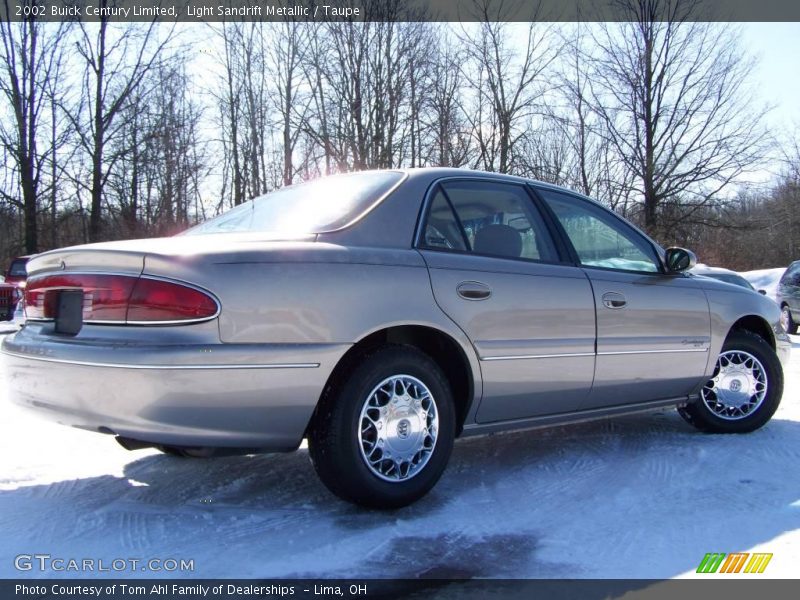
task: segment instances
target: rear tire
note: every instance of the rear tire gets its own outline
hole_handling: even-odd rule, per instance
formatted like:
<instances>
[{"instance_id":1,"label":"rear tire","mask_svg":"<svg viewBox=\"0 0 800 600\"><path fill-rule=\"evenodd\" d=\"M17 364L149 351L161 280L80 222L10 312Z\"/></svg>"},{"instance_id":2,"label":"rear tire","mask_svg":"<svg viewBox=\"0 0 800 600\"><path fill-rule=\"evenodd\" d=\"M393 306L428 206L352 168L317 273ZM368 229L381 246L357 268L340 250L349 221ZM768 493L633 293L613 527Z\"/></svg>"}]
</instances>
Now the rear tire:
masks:
<instances>
[{"instance_id":1,"label":"rear tire","mask_svg":"<svg viewBox=\"0 0 800 600\"><path fill-rule=\"evenodd\" d=\"M705 385L698 400L678 410L682 417L689 423L702 431L713 433L746 433L758 429L767 423L778 408L783 393L783 371L776 353L762 337L748 331L734 331L728 335L717 361L713 376Z\"/></svg>"},{"instance_id":2,"label":"rear tire","mask_svg":"<svg viewBox=\"0 0 800 600\"><path fill-rule=\"evenodd\" d=\"M438 481L450 457L455 435L455 415L449 383L438 365L427 355L412 347L387 344L367 355L338 383L326 389L308 432L309 454L317 474L328 489L342 499L370 508L393 509L408 505L425 495Z\"/></svg>"},{"instance_id":3,"label":"rear tire","mask_svg":"<svg viewBox=\"0 0 800 600\"><path fill-rule=\"evenodd\" d=\"M798 334L798 324L794 322L790 309L788 305L784 305L781 310L781 323L788 334Z\"/></svg>"}]
</instances>

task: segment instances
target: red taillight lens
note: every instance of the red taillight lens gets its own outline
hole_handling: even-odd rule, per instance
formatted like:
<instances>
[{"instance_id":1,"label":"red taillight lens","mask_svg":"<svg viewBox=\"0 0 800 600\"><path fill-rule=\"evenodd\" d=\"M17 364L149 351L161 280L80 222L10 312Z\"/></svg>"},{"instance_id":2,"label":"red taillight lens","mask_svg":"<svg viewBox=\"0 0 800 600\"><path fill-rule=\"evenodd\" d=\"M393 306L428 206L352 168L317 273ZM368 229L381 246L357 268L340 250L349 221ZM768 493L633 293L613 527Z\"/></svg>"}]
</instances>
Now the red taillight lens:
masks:
<instances>
[{"instance_id":1,"label":"red taillight lens","mask_svg":"<svg viewBox=\"0 0 800 600\"><path fill-rule=\"evenodd\" d=\"M58 292L65 290L82 290L84 295L83 321L104 321L125 322L128 300L136 282L137 277L104 275L60 274L30 279L25 290L25 307L27 319L55 319L58 301Z\"/></svg>"},{"instance_id":2,"label":"red taillight lens","mask_svg":"<svg viewBox=\"0 0 800 600\"><path fill-rule=\"evenodd\" d=\"M64 290L80 290L84 293L83 322L101 322L145 324L174 321L199 320L214 317L217 312L217 305L215 300L201 291L172 282L119 275L69 274L58 274L29 279L25 292L25 308L27 319L55 319L58 303L58 293Z\"/></svg>"},{"instance_id":3,"label":"red taillight lens","mask_svg":"<svg viewBox=\"0 0 800 600\"><path fill-rule=\"evenodd\" d=\"M127 318L128 323L144 323L206 319L215 316L217 312L217 303L206 294L198 290L174 283L158 280L141 278L137 282L130 297Z\"/></svg>"}]
</instances>

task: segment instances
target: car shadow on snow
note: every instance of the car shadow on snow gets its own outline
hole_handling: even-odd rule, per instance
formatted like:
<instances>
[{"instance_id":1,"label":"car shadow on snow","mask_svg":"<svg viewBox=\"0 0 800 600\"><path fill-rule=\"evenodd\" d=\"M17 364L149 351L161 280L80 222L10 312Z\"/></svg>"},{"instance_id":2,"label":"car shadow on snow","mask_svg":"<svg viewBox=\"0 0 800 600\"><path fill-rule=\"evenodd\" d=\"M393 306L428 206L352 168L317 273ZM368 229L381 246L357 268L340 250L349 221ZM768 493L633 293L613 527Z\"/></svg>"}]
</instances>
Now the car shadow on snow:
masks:
<instances>
[{"instance_id":1,"label":"car shadow on snow","mask_svg":"<svg viewBox=\"0 0 800 600\"><path fill-rule=\"evenodd\" d=\"M13 576L13 556L33 551L71 557L170 556L196 559L197 577L394 577L417 578L523 577L638 577L663 578L694 570L705 553L743 551L800 527L800 423L776 418L766 428L746 436L703 435L688 427L673 411L556 428L464 439L457 442L445 476L428 496L410 507L389 512L363 510L335 499L318 481L304 449L292 454L200 459L186 459L151 453L125 464L122 476L106 475L0 491L0 530L6 532L0 546L0 576ZM48 572L37 576L76 576L80 574ZM125 452L112 446L108 452Z\"/></svg>"}]
</instances>

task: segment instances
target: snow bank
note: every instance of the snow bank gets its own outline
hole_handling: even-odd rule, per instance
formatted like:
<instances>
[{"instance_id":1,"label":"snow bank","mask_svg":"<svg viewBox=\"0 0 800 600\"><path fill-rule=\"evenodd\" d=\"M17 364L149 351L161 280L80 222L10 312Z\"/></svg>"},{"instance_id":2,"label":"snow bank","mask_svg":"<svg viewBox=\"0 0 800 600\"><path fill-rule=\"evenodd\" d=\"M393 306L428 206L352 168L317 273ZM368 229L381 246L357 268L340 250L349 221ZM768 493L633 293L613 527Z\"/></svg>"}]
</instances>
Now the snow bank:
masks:
<instances>
[{"instance_id":1,"label":"snow bank","mask_svg":"<svg viewBox=\"0 0 800 600\"><path fill-rule=\"evenodd\" d=\"M41 421L8 403L0 355L0 567L4 578L154 577L408 577L637 578L709 577L694 572L707 552L774 552L764 575L730 575L738 578L798 577L800 545L800 336L793 336L794 352L786 373L783 401L771 423L750 435L705 435L685 424L674 410L549 429L458 440L446 473L431 494L413 506L393 512L364 511L333 498L316 479L305 449L292 454L208 459L180 459L152 451L126 452L109 437ZM117 558L194 560L194 571L181 573L131 571L94 574L69 571L15 571L15 556L43 552L54 558L101 559L107 564Z\"/></svg>"},{"instance_id":2,"label":"snow bank","mask_svg":"<svg viewBox=\"0 0 800 600\"><path fill-rule=\"evenodd\" d=\"M773 268L749 271L739 273L747 280L758 290L763 289L767 292L767 296L775 300L778 282L785 271L786 267Z\"/></svg>"}]
</instances>

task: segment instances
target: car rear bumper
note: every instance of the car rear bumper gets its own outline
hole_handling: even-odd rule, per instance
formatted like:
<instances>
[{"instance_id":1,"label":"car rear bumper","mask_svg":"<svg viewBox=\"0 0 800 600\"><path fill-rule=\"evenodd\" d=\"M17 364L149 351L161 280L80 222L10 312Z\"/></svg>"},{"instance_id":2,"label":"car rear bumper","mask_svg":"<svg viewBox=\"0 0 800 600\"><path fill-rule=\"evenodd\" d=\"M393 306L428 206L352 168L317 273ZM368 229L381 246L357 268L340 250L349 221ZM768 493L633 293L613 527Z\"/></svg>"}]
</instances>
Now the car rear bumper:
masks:
<instances>
[{"instance_id":1,"label":"car rear bumper","mask_svg":"<svg viewBox=\"0 0 800 600\"><path fill-rule=\"evenodd\" d=\"M158 444L188 446L259 448L268 451L288 451L298 448L327 378L349 345L293 344L189 344L141 347L96 342L92 344L46 339L26 333L27 328L5 339L2 346L2 356L7 377L9 398L16 403L58 423Z\"/></svg>"}]
</instances>

